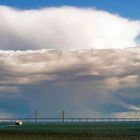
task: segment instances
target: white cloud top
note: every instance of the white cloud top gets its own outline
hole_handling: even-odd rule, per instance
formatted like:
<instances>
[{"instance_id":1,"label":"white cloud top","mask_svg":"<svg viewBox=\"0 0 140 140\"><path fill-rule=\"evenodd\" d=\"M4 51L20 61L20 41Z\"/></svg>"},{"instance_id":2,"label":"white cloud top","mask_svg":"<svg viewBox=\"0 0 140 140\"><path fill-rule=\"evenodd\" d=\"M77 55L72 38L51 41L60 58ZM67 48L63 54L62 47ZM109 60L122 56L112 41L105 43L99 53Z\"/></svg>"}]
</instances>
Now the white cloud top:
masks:
<instances>
[{"instance_id":1,"label":"white cloud top","mask_svg":"<svg viewBox=\"0 0 140 140\"><path fill-rule=\"evenodd\" d=\"M70 7L48 8L43 9L39 10L25 10L25 11L14 9L8 7L0 6L0 40L1 44L0 45L0 49L18 49L16 50L35 49L49 48L58 49L85 49L94 48L98 49L117 48L121 49L129 47L136 46L135 38L139 35L140 31L140 21L132 21L110 13L104 11L100 11L95 9L89 9Z\"/></svg>"}]
</instances>

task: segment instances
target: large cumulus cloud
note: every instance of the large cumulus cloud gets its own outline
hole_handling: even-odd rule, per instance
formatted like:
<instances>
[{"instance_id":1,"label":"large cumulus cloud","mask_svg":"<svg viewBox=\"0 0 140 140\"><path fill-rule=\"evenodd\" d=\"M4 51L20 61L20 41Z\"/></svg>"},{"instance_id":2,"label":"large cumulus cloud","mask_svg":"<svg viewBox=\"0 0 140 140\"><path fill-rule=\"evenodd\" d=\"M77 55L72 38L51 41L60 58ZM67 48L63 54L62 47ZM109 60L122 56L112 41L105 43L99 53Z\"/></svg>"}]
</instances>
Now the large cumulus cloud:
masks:
<instances>
[{"instance_id":1,"label":"large cumulus cloud","mask_svg":"<svg viewBox=\"0 0 140 140\"><path fill-rule=\"evenodd\" d=\"M140 22L127 19L104 11L100 11L95 9L70 7L47 8L36 10L19 10L8 7L0 6L0 88L0 111L2 115L9 114L8 116L19 115L25 115L26 113L36 109L40 111L42 115L51 117L59 111L64 110L69 113L68 117L88 117L111 116L127 117L130 116L139 115L140 106L139 102L140 80L140 51L139 47L135 47L137 44L135 40L139 38L140 30Z\"/></svg>"},{"instance_id":2,"label":"large cumulus cloud","mask_svg":"<svg viewBox=\"0 0 140 140\"><path fill-rule=\"evenodd\" d=\"M139 99L138 91L140 88L140 51L138 47L134 49L116 50L109 49L103 50L89 49L91 50L74 50L70 51L50 50L42 49L44 50L14 51L0 51L0 87L0 93L4 93L4 90L12 88L11 92L20 94L12 94L16 101L22 98L28 102L30 108L38 109L42 112L47 112L51 114L58 112L62 109L65 109L73 115L78 116L89 116L91 117L103 114L111 115L117 112L121 115L130 114L126 112L137 112L140 110L139 106L139 102L135 102L136 98ZM133 92L130 92L130 89L133 89ZM38 100L33 100L35 98Z\"/></svg>"},{"instance_id":3,"label":"large cumulus cloud","mask_svg":"<svg viewBox=\"0 0 140 140\"><path fill-rule=\"evenodd\" d=\"M25 11L10 8L8 7L0 6L0 49L12 49L16 50L35 49L45 48L62 49L74 49L76 48L81 49L95 48L99 49L104 48L124 48L129 47L136 46L135 38L139 35L140 31L140 21L132 21L121 17L117 15L112 14L105 11L101 11L94 9L88 9L72 7L45 8L38 10L23 10Z\"/></svg>"}]
</instances>

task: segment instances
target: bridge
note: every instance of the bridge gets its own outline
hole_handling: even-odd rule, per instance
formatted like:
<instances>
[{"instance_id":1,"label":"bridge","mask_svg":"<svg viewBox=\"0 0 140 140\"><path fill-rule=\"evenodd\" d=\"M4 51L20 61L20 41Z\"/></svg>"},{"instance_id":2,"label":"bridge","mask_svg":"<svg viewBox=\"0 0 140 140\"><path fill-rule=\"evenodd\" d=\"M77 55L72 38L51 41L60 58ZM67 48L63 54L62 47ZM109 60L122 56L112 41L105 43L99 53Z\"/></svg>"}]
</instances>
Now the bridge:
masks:
<instances>
[{"instance_id":1,"label":"bridge","mask_svg":"<svg viewBox=\"0 0 140 140\"><path fill-rule=\"evenodd\" d=\"M40 114L36 111L32 113L31 113L29 117L29 115L25 117L10 117L4 118L6 117L0 118L0 122L15 122L17 120L22 120L24 122L33 123L37 124L38 123L86 123L103 122L140 122L140 118L96 118L92 117L94 118L89 118L83 117L85 118L77 117L65 117L65 115L64 111L63 111L59 113L54 117L50 118L44 117L40 117Z\"/></svg>"}]
</instances>

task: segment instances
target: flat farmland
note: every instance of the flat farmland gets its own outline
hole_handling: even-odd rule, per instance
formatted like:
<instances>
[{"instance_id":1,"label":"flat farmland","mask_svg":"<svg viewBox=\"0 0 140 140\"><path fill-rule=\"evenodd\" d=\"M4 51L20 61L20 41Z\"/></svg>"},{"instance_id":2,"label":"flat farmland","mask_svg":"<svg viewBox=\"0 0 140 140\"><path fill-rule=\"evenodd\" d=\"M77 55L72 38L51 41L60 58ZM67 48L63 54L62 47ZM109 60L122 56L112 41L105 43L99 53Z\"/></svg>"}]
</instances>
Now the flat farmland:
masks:
<instances>
[{"instance_id":1,"label":"flat farmland","mask_svg":"<svg viewBox=\"0 0 140 140\"><path fill-rule=\"evenodd\" d=\"M25 123L21 126L15 126L14 124L10 123L1 123L0 126L0 140L60 140L58 139L65 140L91 140L89 139L98 140L126 140L135 140L140 139L140 122L96 122L92 123L41 123L37 124L29 123Z\"/></svg>"}]
</instances>

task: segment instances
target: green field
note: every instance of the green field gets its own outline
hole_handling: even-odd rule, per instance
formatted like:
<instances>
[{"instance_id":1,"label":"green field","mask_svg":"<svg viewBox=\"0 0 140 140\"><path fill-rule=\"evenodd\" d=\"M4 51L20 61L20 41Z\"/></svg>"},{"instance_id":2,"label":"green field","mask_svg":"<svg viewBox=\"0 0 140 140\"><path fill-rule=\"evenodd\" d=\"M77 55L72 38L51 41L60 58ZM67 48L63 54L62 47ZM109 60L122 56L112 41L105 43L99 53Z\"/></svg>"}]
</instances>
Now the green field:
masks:
<instances>
[{"instance_id":1,"label":"green field","mask_svg":"<svg viewBox=\"0 0 140 140\"><path fill-rule=\"evenodd\" d=\"M118 140L116 139L123 140L140 140L140 123L138 122L95 122L93 123L49 123L37 124L25 123L24 125L20 126L15 126L14 124L10 123L4 123L0 125L0 140L49 140L83 140L87 140L91 139L96 140Z\"/></svg>"}]
</instances>

